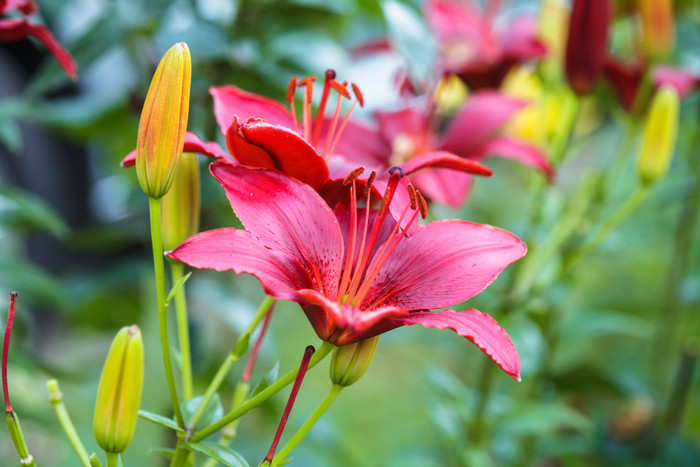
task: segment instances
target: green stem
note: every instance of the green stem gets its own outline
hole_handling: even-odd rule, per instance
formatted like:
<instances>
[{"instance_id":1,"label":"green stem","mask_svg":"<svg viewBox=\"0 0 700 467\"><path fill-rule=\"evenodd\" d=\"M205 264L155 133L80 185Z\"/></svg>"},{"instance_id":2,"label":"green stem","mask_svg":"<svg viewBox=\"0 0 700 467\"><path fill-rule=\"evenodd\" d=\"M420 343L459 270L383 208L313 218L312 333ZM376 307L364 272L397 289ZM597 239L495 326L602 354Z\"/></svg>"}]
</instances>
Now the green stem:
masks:
<instances>
[{"instance_id":1,"label":"green stem","mask_svg":"<svg viewBox=\"0 0 700 467\"><path fill-rule=\"evenodd\" d=\"M187 461L191 454L191 452L186 448L184 436L178 435L175 452L172 459L171 463L171 467L181 467L186 465Z\"/></svg>"},{"instance_id":2,"label":"green stem","mask_svg":"<svg viewBox=\"0 0 700 467\"><path fill-rule=\"evenodd\" d=\"M222 364L209 385L200 403L188 424L188 431L192 432L208 406L211 399L222 383L233 365L242 356L238 351L240 339L248 339L250 335L260 323L275 302L274 298L266 297L259 307L252 321L243 333L232 350Z\"/></svg>"},{"instance_id":3,"label":"green stem","mask_svg":"<svg viewBox=\"0 0 700 467\"><path fill-rule=\"evenodd\" d=\"M187 302L184 285L177 290L174 298L175 304L178 336L181 358L181 370L183 394L184 399L189 401L193 396L193 385L190 338L189 334ZM171 270L172 284L177 284L184 274L184 264L176 261L170 261Z\"/></svg>"},{"instance_id":4,"label":"green stem","mask_svg":"<svg viewBox=\"0 0 700 467\"><path fill-rule=\"evenodd\" d=\"M179 426L184 428L184 422L178 398L173 372L168 333L166 291L163 253L161 231L161 199L149 198L151 231L154 265L154 272L156 284L158 307L158 318L162 353L165 372L172 406L175 417Z\"/></svg>"},{"instance_id":5,"label":"green stem","mask_svg":"<svg viewBox=\"0 0 700 467\"><path fill-rule=\"evenodd\" d=\"M333 385L327 395L306 421L295 434L273 459L271 466L275 467L279 466L308 433L315 424L326 411L344 387L340 385Z\"/></svg>"},{"instance_id":6,"label":"green stem","mask_svg":"<svg viewBox=\"0 0 700 467\"><path fill-rule=\"evenodd\" d=\"M562 270L562 274L564 274L576 266L591 253L597 249L614 229L616 229L624 220L628 218L631 214L641 203L646 197L649 192L649 185L638 185L636 188L612 215L605 220L591 238L580 245L565 260Z\"/></svg>"},{"instance_id":7,"label":"green stem","mask_svg":"<svg viewBox=\"0 0 700 467\"><path fill-rule=\"evenodd\" d=\"M283 376L274 383L230 412L218 421L207 427L195 433L190 439L191 442L197 442L209 436L246 413L256 407L294 381L299 370L299 365L295 368ZM309 363L309 370L323 359L335 346L325 341L312 357Z\"/></svg>"},{"instance_id":8,"label":"green stem","mask_svg":"<svg viewBox=\"0 0 700 467\"><path fill-rule=\"evenodd\" d=\"M117 453L109 452L105 452L106 456L107 467L118 467L119 454Z\"/></svg>"},{"instance_id":9,"label":"green stem","mask_svg":"<svg viewBox=\"0 0 700 467\"><path fill-rule=\"evenodd\" d=\"M20 465L23 467L37 467L33 457L29 452L20 424L18 417L14 411L11 409L8 413L6 410L6 420L9 432L15 446L15 448L20 458Z\"/></svg>"},{"instance_id":10,"label":"green stem","mask_svg":"<svg viewBox=\"0 0 700 467\"><path fill-rule=\"evenodd\" d=\"M58 380L52 379L46 382L49 393L49 399L54 409L60 424L73 449L84 467L90 467L90 463L89 456L76 431L65 406L63 402L63 395L59 388Z\"/></svg>"}]
</instances>

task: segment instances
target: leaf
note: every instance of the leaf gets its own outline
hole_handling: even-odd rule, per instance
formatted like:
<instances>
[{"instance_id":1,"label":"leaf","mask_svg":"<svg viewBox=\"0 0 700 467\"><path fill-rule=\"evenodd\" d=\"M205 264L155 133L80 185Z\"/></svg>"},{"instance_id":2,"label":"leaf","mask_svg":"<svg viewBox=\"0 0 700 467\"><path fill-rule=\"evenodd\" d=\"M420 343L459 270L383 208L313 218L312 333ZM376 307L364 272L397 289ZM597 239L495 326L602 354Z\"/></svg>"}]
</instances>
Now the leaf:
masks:
<instances>
[{"instance_id":1,"label":"leaf","mask_svg":"<svg viewBox=\"0 0 700 467\"><path fill-rule=\"evenodd\" d=\"M33 194L16 188L2 187L0 191L0 223L4 226L18 230L43 230L49 232L59 239L65 238L70 231L64 222L45 201Z\"/></svg>"},{"instance_id":2,"label":"leaf","mask_svg":"<svg viewBox=\"0 0 700 467\"><path fill-rule=\"evenodd\" d=\"M248 467L249 465L241 455L234 451L228 448L213 442L205 440L199 443L185 443L191 449L217 461L220 463L230 467Z\"/></svg>"},{"instance_id":3,"label":"leaf","mask_svg":"<svg viewBox=\"0 0 700 467\"><path fill-rule=\"evenodd\" d=\"M161 454L165 456L167 459L172 460L174 456L175 450L171 448L159 447L155 447L150 449L149 448L149 453L152 452L156 452Z\"/></svg>"},{"instance_id":4,"label":"leaf","mask_svg":"<svg viewBox=\"0 0 700 467\"><path fill-rule=\"evenodd\" d=\"M566 320L562 326L561 339L564 340L596 337L604 335L617 334L640 338L646 338L650 335L653 328L652 324L647 320L639 317L609 310L608 311L582 312Z\"/></svg>"},{"instance_id":5,"label":"leaf","mask_svg":"<svg viewBox=\"0 0 700 467\"><path fill-rule=\"evenodd\" d=\"M594 424L590 419L561 402L554 402L547 403L543 402L526 404L520 406L503 417L496 428L496 432L501 436L509 436L509 437L526 435L549 436L562 429L571 429L584 434L589 433L594 429Z\"/></svg>"},{"instance_id":6,"label":"leaf","mask_svg":"<svg viewBox=\"0 0 700 467\"><path fill-rule=\"evenodd\" d=\"M207 426L217 421L222 418L224 414L222 405L218 394L214 394L198 422L195 429L200 427ZM197 396L185 402L182 408L183 416L187 424L197 410L202 401L203 396Z\"/></svg>"},{"instance_id":7,"label":"leaf","mask_svg":"<svg viewBox=\"0 0 700 467\"><path fill-rule=\"evenodd\" d=\"M172 419L158 414L143 410L139 410L139 416L154 423L167 427L179 432L184 432L184 430L178 426L176 422Z\"/></svg>"},{"instance_id":8,"label":"leaf","mask_svg":"<svg viewBox=\"0 0 700 467\"><path fill-rule=\"evenodd\" d=\"M277 362L272 368L260 381L256 386L250 396L253 397L263 391L273 383L277 380L279 369L279 362Z\"/></svg>"},{"instance_id":9,"label":"leaf","mask_svg":"<svg viewBox=\"0 0 700 467\"><path fill-rule=\"evenodd\" d=\"M407 6L394 0L388 0L381 5L388 29L389 36L392 43L406 62L412 77L421 82L428 76L433 67L434 60L437 55L437 43L425 24L417 13Z\"/></svg>"},{"instance_id":10,"label":"leaf","mask_svg":"<svg viewBox=\"0 0 700 467\"><path fill-rule=\"evenodd\" d=\"M176 284L174 284L169 293L167 297L166 302L169 303L174 297L177 292L185 283L189 278L191 276L192 272L188 272L185 276L181 277Z\"/></svg>"}]
</instances>

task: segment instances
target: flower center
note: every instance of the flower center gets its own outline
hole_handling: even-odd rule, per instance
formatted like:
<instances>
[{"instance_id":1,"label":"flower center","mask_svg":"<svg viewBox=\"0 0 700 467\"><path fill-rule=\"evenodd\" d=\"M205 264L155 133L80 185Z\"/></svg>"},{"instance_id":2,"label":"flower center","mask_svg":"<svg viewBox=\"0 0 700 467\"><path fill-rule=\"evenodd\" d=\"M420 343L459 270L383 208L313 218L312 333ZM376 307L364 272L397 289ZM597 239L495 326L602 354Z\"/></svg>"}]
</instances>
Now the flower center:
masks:
<instances>
[{"instance_id":1,"label":"flower center","mask_svg":"<svg viewBox=\"0 0 700 467\"><path fill-rule=\"evenodd\" d=\"M316 78L311 76L298 80L294 76L288 85L287 98L290 108L295 130L314 146L322 157L327 161L333 153L343 131L348 122L356 104L364 105L363 97L357 85L351 82L350 86L356 99L352 104L347 113L341 117L343 99L353 100L346 81L342 83L336 80L336 72L330 68L325 74L323 91L315 120L312 114L313 89ZM325 112L331 90L335 90L338 94L335 110L330 120L326 121ZM298 88L304 88L302 96L302 120L300 124L297 119L295 104L295 95ZM322 151L317 150L323 126L326 126L325 140Z\"/></svg>"},{"instance_id":2,"label":"flower center","mask_svg":"<svg viewBox=\"0 0 700 467\"><path fill-rule=\"evenodd\" d=\"M411 202L404 209L384 243L375 249L383 225L389 212L389 208L404 173L400 167L392 167L389 171L389 180L379 208L370 227L370 214L372 186L376 173L372 172L365 184L363 196L365 201L363 225L359 227L358 210L357 197L357 178L364 172L363 168L356 169L343 181L345 185L351 184L350 195L350 220L348 241L346 256L337 297L340 304L348 304L354 306L360 306L367 295L373 282L405 234L405 230L417 221L418 214L425 218L427 211L427 204L421 194L409 182L408 189ZM381 301L381 296L362 308L370 309ZM405 227L401 230L401 224L409 211L413 211Z\"/></svg>"}]
</instances>

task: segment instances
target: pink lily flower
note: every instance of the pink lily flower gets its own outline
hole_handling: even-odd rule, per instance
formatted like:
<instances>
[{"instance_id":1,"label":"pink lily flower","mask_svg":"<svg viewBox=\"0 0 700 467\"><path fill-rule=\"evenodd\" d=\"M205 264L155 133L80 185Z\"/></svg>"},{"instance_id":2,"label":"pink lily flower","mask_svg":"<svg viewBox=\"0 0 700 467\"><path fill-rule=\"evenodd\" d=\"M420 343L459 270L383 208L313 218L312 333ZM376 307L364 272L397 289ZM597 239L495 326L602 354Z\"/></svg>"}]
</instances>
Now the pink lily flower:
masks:
<instances>
[{"instance_id":1,"label":"pink lily flower","mask_svg":"<svg viewBox=\"0 0 700 467\"><path fill-rule=\"evenodd\" d=\"M447 169L451 160L479 161L491 154L509 159L513 159L542 171L549 180L553 177L553 170L545 155L533 146L509 137L499 135L498 130L509 121L515 112L525 106L525 102L506 97L495 91L481 91L472 95L444 129L440 129L440 116L433 110L412 106L393 112L378 112L376 116L379 123L379 131L357 125L348 130L348 138L342 142L338 150L343 153L345 141L355 143L358 150L352 162L370 167L379 172L399 164L410 176L411 181L430 199L453 208L459 208L467 198L473 179L468 173Z\"/></svg>"},{"instance_id":2,"label":"pink lily flower","mask_svg":"<svg viewBox=\"0 0 700 467\"><path fill-rule=\"evenodd\" d=\"M429 26L442 45L441 61L444 72L457 74L472 90L487 88L498 88L508 72L515 64L543 57L547 51L543 43L537 39L536 26L533 18L525 17L517 18L502 31L497 31L492 24L500 6L500 0L487 0L485 10L481 12L475 2L468 0L431 0L426 3L424 11Z\"/></svg>"},{"instance_id":3,"label":"pink lily flower","mask_svg":"<svg viewBox=\"0 0 700 467\"><path fill-rule=\"evenodd\" d=\"M23 16L18 17L0 18L0 42L12 42L21 40L29 36L33 36L45 45L54 56L64 70L67 76L72 80L77 80L77 66L71 55L68 52L57 40L53 34L44 26L29 20ZM31 15L38 12L38 8L33 0L0 0L0 15L4 15L16 9L24 15Z\"/></svg>"},{"instance_id":4,"label":"pink lily flower","mask_svg":"<svg viewBox=\"0 0 700 467\"><path fill-rule=\"evenodd\" d=\"M411 202L403 206L400 220L387 215L395 193L401 189L402 169L391 169L385 193L378 209L373 208L372 191L366 186L363 195L354 172L344 180L349 189L349 196L332 209L314 189L287 175L276 171L217 162L211 165L211 172L223 186L233 209L247 230L227 228L198 233L167 255L195 267L252 274L259 280L267 294L277 299L297 301L321 339L340 346L363 340L402 326L419 324L430 328L451 329L475 343L507 373L518 380L520 363L517 352L506 332L489 316L476 310L428 312L463 302L485 289L505 267L525 254L527 246L511 233L489 226L458 220L447 220L418 225L418 215L425 215L425 201L411 185L408 189ZM415 229L410 237L399 226L405 218ZM363 208L357 205L364 195L366 199Z\"/></svg>"}]
</instances>

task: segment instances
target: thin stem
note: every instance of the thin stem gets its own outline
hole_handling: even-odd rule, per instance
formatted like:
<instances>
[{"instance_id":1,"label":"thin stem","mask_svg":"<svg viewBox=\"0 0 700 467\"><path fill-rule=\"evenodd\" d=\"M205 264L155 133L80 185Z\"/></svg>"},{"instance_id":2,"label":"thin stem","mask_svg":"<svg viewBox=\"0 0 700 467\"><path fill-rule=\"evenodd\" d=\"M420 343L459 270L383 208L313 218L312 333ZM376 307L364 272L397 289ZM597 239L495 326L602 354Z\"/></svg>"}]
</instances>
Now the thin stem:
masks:
<instances>
[{"instance_id":1,"label":"thin stem","mask_svg":"<svg viewBox=\"0 0 700 467\"><path fill-rule=\"evenodd\" d=\"M191 442L197 442L209 436L246 413L256 407L294 381L301 367L297 366L274 383L230 412L218 421L207 427L195 433L190 439ZM316 352L311 359L309 363L309 369L313 368L320 361L334 348L334 345L324 341L320 348Z\"/></svg>"},{"instance_id":2,"label":"thin stem","mask_svg":"<svg viewBox=\"0 0 700 467\"><path fill-rule=\"evenodd\" d=\"M175 451L171 463L171 467L181 467L186 465L188 459L191 453L185 445L185 441L184 436L178 434L178 436Z\"/></svg>"},{"instance_id":3,"label":"thin stem","mask_svg":"<svg viewBox=\"0 0 700 467\"><path fill-rule=\"evenodd\" d=\"M190 340L188 322L188 313L185 286L178 289L175 295L175 305L179 345L181 357L181 370L183 394L184 399L189 401L193 396L193 384ZM177 284L184 274L184 264L176 261L170 261L171 270L172 284Z\"/></svg>"},{"instance_id":4,"label":"thin stem","mask_svg":"<svg viewBox=\"0 0 700 467\"><path fill-rule=\"evenodd\" d=\"M117 453L110 452L106 452L106 457L107 467L118 467L119 454Z\"/></svg>"},{"instance_id":5,"label":"thin stem","mask_svg":"<svg viewBox=\"0 0 700 467\"><path fill-rule=\"evenodd\" d=\"M33 457L29 452L20 424L17 414L12 410L6 413L6 420L9 432L17 453L20 458L20 465L24 467L37 467Z\"/></svg>"},{"instance_id":6,"label":"thin stem","mask_svg":"<svg viewBox=\"0 0 700 467\"><path fill-rule=\"evenodd\" d=\"M158 307L158 319L162 354L165 372L172 406L175 417L179 426L184 428L185 424L183 418L176 389L170 352L170 347L168 333L166 291L162 242L161 231L161 199L149 198L151 231L154 265L154 272L156 284Z\"/></svg>"},{"instance_id":7,"label":"thin stem","mask_svg":"<svg viewBox=\"0 0 700 467\"><path fill-rule=\"evenodd\" d=\"M49 393L49 399L54 408L57 417L62 428L72 447L79 459L81 464L85 467L91 467L89 456L74 427L63 401L63 393L60 391L58 382L55 378L46 382Z\"/></svg>"},{"instance_id":8,"label":"thin stem","mask_svg":"<svg viewBox=\"0 0 700 467\"><path fill-rule=\"evenodd\" d=\"M188 431L193 431L210 402L212 398L224 380L234 363L238 361L241 356L238 352L240 337L239 340L224 361L209 385L200 403L188 424ZM261 304L256 313L252 321L243 333L241 338L248 339L252 331L258 326L260 322L271 309L275 303L274 299L270 297L266 297Z\"/></svg>"},{"instance_id":9,"label":"thin stem","mask_svg":"<svg viewBox=\"0 0 700 467\"><path fill-rule=\"evenodd\" d=\"M302 426L275 457L272 461L272 467L275 467L281 464L284 460L307 434L310 430L325 412L344 387L340 385L333 385L327 395Z\"/></svg>"}]
</instances>

